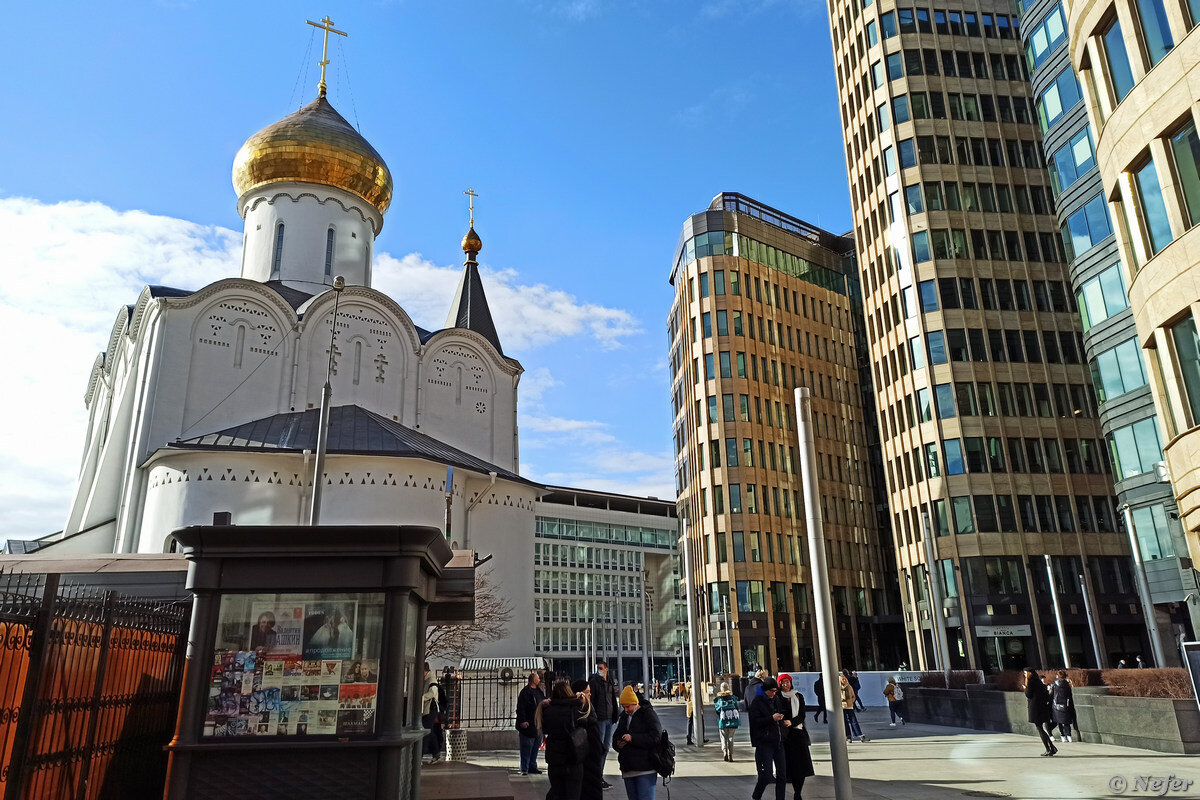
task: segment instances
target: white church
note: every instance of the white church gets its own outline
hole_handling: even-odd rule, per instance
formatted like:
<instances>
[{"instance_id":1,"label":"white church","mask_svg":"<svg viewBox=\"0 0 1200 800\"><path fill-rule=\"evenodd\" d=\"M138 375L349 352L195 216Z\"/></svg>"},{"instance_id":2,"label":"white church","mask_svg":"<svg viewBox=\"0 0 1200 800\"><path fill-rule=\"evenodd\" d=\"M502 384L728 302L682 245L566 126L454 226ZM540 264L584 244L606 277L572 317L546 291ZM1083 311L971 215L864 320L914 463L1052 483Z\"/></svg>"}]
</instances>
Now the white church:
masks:
<instances>
[{"instance_id":1,"label":"white church","mask_svg":"<svg viewBox=\"0 0 1200 800\"><path fill-rule=\"evenodd\" d=\"M236 155L232 177L245 230L241 274L192 291L147 285L133 305L120 308L105 351L95 361L85 393L89 419L78 485L63 532L42 540L39 554L163 553L172 529L211 522L215 512L230 512L234 525L308 524L322 389L328 377L333 392L320 515L320 524L446 524L448 467L452 467L450 516L453 547L489 553L518 610L532 605L534 504L543 487L518 475L517 389L523 366L503 352L486 300L476 259L482 245L472 226L462 243L467 260L444 329L429 332L415 325L396 300L372 288L372 250L392 196L392 176L378 152L332 107L322 84L317 100L250 137ZM532 615L518 612L510 624L510 641L525 655L534 641Z\"/></svg>"}]
</instances>

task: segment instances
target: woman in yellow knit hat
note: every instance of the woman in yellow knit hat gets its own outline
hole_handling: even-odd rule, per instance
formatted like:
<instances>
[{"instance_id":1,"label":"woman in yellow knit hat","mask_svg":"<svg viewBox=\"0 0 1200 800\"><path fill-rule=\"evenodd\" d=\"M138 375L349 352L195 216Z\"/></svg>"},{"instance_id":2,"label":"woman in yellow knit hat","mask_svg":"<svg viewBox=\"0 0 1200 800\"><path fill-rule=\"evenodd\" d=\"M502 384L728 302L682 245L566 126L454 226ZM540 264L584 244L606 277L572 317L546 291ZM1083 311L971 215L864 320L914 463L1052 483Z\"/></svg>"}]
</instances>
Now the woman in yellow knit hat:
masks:
<instances>
[{"instance_id":1,"label":"woman in yellow knit hat","mask_svg":"<svg viewBox=\"0 0 1200 800\"><path fill-rule=\"evenodd\" d=\"M622 709L613 737L613 747L617 750L620 769L625 785L628 800L653 800L658 775L651 755L663 735L661 723L653 708L647 702L643 706L632 686L626 686L618 699Z\"/></svg>"}]
</instances>

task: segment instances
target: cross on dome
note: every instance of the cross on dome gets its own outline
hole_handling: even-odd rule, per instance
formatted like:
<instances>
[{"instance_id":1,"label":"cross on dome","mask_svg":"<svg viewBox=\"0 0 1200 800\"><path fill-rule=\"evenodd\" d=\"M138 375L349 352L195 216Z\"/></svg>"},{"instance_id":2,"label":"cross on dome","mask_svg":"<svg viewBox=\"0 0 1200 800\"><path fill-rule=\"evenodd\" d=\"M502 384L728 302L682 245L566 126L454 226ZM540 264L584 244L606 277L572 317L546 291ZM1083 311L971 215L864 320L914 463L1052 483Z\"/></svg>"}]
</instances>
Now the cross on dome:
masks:
<instances>
[{"instance_id":1,"label":"cross on dome","mask_svg":"<svg viewBox=\"0 0 1200 800\"><path fill-rule=\"evenodd\" d=\"M326 67L330 62L328 58L328 37L330 32L340 35L344 37L348 37L348 33L333 28L334 22L327 16L318 23L306 19L307 24L324 30L324 35L322 59L319 63L321 70L321 76L318 88L319 90L319 96L324 97L327 91L326 76Z\"/></svg>"}]
</instances>

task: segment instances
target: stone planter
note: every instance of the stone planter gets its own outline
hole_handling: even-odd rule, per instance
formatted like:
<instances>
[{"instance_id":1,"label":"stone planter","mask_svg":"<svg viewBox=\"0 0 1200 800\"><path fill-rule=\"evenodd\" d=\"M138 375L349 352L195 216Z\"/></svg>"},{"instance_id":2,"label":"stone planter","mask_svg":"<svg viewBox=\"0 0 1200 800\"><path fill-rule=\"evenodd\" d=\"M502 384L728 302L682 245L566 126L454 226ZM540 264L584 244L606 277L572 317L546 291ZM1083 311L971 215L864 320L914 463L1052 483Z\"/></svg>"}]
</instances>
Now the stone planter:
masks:
<instances>
[{"instance_id":1,"label":"stone planter","mask_svg":"<svg viewBox=\"0 0 1200 800\"><path fill-rule=\"evenodd\" d=\"M1080 687L1073 691L1081 740L1133 747L1178 754L1200 754L1200 710L1194 700L1122 697L1110 696L1106 687ZM905 699L909 721L922 723L1037 736L1036 729L1027 721L1027 703L1023 693L1004 692L979 686L960 690L935 689L914 687L906 689Z\"/></svg>"}]
</instances>

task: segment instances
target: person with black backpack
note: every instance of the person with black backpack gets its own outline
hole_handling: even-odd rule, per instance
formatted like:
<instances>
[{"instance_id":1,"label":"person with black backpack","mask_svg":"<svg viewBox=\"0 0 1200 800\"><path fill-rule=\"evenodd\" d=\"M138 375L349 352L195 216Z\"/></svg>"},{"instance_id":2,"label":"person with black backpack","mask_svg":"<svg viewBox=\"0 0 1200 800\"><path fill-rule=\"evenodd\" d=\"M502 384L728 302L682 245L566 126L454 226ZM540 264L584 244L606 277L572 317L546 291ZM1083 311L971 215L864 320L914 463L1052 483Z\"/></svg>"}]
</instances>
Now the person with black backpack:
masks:
<instances>
[{"instance_id":1,"label":"person with black backpack","mask_svg":"<svg viewBox=\"0 0 1200 800\"><path fill-rule=\"evenodd\" d=\"M662 726L657 714L649 703L641 703L632 686L626 686L618 699L623 710L618 720L613 739L613 746L617 750L620 769L625 785L628 800L653 800L658 776L661 765L658 753L664 737Z\"/></svg>"},{"instance_id":2,"label":"person with black backpack","mask_svg":"<svg viewBox=\"0 0 1200 800\"><path fill-rule=\"evenodd\" d=\"M586 724L587 717L581 706L580 698L575 695L568 680L557 680L552 687L550 699L541 703L535 715L538 730L545 739L545 757L550 787L545 800L580 800L588 743Z\"/></svg>"},{"instance_id":3,"label":"person with black backpack","mask_svg":"<svg viewBox=\"0 0 1200 800\"><path fill-rule=\"evenodd\" d=\"M444 742L442 723L443 703L439 685L430 670L428 662L424 663L424 691L422 695L422 726L429 731L424 738L422 755L428 755L432 758L428 763L437 763L441 758Z\"/></svg>"}]
</instances>

